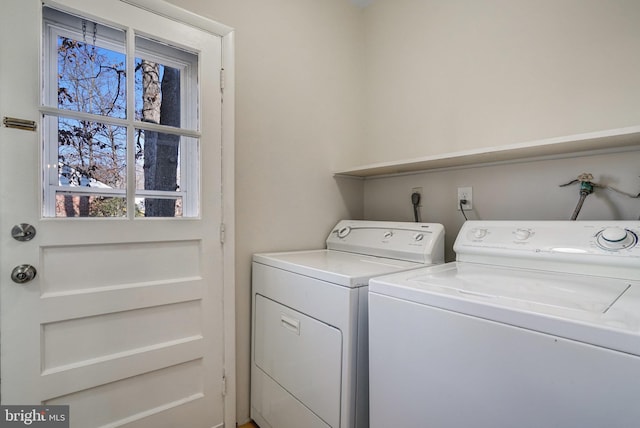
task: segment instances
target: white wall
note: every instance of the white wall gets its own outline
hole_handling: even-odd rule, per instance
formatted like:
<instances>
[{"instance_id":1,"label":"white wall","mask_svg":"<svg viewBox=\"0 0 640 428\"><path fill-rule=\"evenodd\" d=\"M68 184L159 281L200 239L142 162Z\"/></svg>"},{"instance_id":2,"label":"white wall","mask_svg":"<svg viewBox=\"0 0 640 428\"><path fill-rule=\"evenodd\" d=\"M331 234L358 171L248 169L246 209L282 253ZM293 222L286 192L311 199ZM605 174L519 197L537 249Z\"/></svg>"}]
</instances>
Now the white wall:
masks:
<instances>
[{"instance_id":1,"label":"white wall","mask_svg":"<svg viewBox=\"0 0 640 428\"><path fill-rule=\"evenodd\" d=\"M365 10L366 57L367 75L365 125L366 148L361 164L402 159L483 147L526 142L552 137L638 125L640 115L640 2L624 0L401 0L389 1L379 0ZM456 187L473 185L474 209L469 218L492 219L569 219L578 198L577 189L556 187L583 172L593 172L596 182L614 185L636 195L640 190L640 151L629 153L521 163L489 167L460 169L365 181L365 216L369 219L409 220L413 217L409 200L412 187L424 187L423 220L444 223L447 234L447 256L450 261L454 256L451 245L464 219L456 209ZM579 219L637 219L640 214L640 200L625 198L609 192L598 191L589 197Z\"/></svg>"},{"instance_id":2,"label":"white wall","mask_svg":"<svg viewBox=\"0 0 640 428\"><path fill-rule=\"evenodd\" d=\"M236 155L237 335L238 422L249 417L250 256L253 252L321 247L329 229L339 218L366 218L386 220L411 220L410 188L423 186L423 220L446 224L448 259L452 259L451 244L463 219L455 208L455 187L466 184L474 187L474 218L557 219L569 217L577 200L577 188L560 189L555 186L585 171L594 173L596 179L638 193L638 152L435 172L399 177L367 180L333 179L331 172L351 166L479 147L524 142L549 137L637 125L640 111L640 2L633 0L380 0L362 11L346 0L169 0L175 4L235 28L237 67ZM599 191L588 198L581 218L638 218L638 201Z\"/></svg>"},{"instance_id":3,"label":"white wall","mask_svg":"<svg viewBox=\"0 0 640 428\"><path fill-rule=\"evenodd\" d=\"M640 112L640 1L629 0L378 0L365 10L367 100L365 121L366 145L361 164L395 160L474 148L526 142L547 138L638 125Z\"/></svg>"},{"instance_id":4,"label":"white wall","mask_svg":"<svg viewBox=\"0 0 640 428\"><path fill-rule=\"evenodd\" d=\"M316 248L322 247L330 229L340 218L362 218L363 182L355 180L334 180L331 172L358 162L358 146L362 133L361 123L363 34L361 25L362 11L345 0L280 0L260 1L238 0L170 0L174 4L232 27L236 30L236 221L237 419L242 423L249 418L250 308L250 258L256 252Z\"/></svg>"},{"instance_id":5,"label":"white wall","mask_svg":"<svg viewBox=\"0 0 640 428\"><path fill-rule=\"evenodd\" d=\"M412 188L423 187L421 212L422 221L444 224L446 236L445 243L447 262L456 259L451 246L465 219L457 208L457 187L472 187L473 197L473 209L466 214L469 219L492 220L569 220L579 199L579 186L558 187L585 172L594 174L594 182L613 187L635 196L640 193L640 151L577 157L566 159L544 160L471 168L454 169L367 180L365 187L365 213L368 220L380 220L413 221L413 211L410 198ZM640 199L634 199L609 190L597 189L585 201L577 220L640 220Z\"/></svg>"}]
</instances>

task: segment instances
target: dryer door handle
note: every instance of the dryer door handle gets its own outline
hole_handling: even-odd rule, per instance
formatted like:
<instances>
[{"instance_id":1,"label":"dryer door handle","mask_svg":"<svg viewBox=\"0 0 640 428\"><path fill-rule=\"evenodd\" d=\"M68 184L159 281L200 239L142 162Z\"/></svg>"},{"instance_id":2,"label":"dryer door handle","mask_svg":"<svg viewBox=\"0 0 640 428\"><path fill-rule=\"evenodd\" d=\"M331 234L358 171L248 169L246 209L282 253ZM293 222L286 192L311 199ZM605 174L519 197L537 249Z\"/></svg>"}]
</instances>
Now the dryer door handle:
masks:
<instances>
[{"instance_id":1,"label":"dryer door handle","mask_svg":"<svg viewBox=\"0 0 640 428\"><path fill-rule=\"evenodd\" d=\"M293 332L298 335L300 335L300 320L298 319L292 318L282 313L281 314L281 326Z\"/></svg>"}]
</instances>

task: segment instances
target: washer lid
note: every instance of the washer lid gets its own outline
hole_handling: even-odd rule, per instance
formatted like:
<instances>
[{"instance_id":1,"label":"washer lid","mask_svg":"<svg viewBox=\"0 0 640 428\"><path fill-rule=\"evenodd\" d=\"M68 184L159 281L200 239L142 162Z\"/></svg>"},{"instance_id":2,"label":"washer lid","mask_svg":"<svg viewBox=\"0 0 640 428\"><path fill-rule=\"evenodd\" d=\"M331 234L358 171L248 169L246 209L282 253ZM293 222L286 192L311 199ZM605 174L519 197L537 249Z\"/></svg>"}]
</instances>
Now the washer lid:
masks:
<instances>
[{"instance_id":1,"label":"washer lid","mask_svg":"<svg viewBox=\"0 0 640 428\"><path fill-rule=\"evenodd\" d=\"M631 281L582 275L513 268L508 268L457 262L372 279L368 292L386 295L397 298L535 330L589 343L640 355L640 283Z\"/></svg>"},{"instance_id":2,"label":"washer lid","mask_svg":"<svg viewBox=\"0 0 640 428\"><path fill-rule=\"evenodd\" d=\"M252 261L340 285L348 287L366 286L370 277L398 272L425 266L425 264L413 262L332 250L312 250L308 251L301 251L255 254Z\"/></svg>"},{"instance_id":3,"label":"washer lid","mask_svg":"<svg viewBox=\"0 0 640 428\"><path fill-rule=\"evenodd\" d=\"M606 280L596 277L537 271L525 271L513 268L499 268L459 263L456 269L451 269L410 277L408 281L427 286L431 291L458 296L476 298L490 302L544 312L557 309L561 310L582 311L592 313L605 313L630 286L625 280Z\"/></svg>"}]
</instances>

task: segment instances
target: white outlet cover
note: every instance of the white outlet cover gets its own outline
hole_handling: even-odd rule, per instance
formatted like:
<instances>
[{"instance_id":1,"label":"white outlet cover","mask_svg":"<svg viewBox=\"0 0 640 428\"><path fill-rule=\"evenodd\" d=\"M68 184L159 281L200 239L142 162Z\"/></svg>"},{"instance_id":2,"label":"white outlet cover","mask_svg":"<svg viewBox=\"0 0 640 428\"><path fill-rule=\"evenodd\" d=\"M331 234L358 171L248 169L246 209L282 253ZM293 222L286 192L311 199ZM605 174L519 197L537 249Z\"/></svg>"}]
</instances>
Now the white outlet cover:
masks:
<instances>
[{"instance_id":1,"label":"white outlet cover","mask_svg":"<svg viewBox=\"0 0 640 428\"><path fill-rule=\"evenodd\" d=\"M462 205L465 210L469 210L473 208L472 202L473 198L472 191L472 187L458 187L457 190L456 209L460 211L460 206L459 201L462 199L466 199L468 203Z\"/></svg>"}]
</instances>

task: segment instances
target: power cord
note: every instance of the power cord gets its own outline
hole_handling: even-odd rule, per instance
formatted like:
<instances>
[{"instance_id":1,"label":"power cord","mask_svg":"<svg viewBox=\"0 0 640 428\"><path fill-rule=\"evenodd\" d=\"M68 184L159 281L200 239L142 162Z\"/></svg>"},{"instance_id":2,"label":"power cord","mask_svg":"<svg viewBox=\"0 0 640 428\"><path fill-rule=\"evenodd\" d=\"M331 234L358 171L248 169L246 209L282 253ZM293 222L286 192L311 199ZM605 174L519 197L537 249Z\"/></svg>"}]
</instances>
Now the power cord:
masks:
<instances>
[{"instance_id":1,"label":"power cord","mask_svg":"<svg viewBox=\"0 0 640 428\"><path fill-rule=\"evenodd\" d=\"M414 214L414 218L415 222L420 222L419 209L418 210L421 197L420 193L416 192L415 192L411 194L411 200L413 207Z\"/></svg>"},{"instance_id":2,"label":"power cord","mask_svg":"<svg viewBox=\"0 0 640 428\"><path fill-rule=\"evenodd\" d=\"M468 219L465 213L463 205L464 206L467 202L467 200L465 199L461 199L460 198L459 203L460 210L466 222Z\"/></svg>"}]
</instances>

